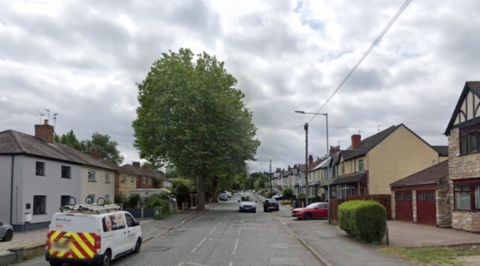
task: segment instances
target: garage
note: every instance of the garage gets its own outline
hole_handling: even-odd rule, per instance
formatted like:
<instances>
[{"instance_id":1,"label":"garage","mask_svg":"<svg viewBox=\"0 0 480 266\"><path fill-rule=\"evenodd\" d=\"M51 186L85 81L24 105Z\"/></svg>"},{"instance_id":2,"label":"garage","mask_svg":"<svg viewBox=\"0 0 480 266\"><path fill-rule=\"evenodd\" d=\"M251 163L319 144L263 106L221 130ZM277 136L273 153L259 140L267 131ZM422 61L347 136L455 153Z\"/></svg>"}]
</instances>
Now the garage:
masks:
<instances>
[{"instance_id":1,"label":"garage","mask_svg":"<svg viewBox=\"0 0 480 266\"><path fill-rule=\"evenodd\" d=\"M412 196L412 192L410 191L404 192L406 191L399 191L395 192L395 214L396 220L408 222L413 222L413 213Z\"/></svg>"},{"instance_id":2,"label":"garage","mask_svg":"<svg viewBox=\"0 0 480 266\"><path fill-rule=\"evenodd\" d=\"M392 195L392 206L395 210L393 219L400 221L408 222L441 227L449 227L451 222L451 211L450 202L448 199L449 186L448 161L444 161L390 184Z\"/></svg>"}]
</instances>

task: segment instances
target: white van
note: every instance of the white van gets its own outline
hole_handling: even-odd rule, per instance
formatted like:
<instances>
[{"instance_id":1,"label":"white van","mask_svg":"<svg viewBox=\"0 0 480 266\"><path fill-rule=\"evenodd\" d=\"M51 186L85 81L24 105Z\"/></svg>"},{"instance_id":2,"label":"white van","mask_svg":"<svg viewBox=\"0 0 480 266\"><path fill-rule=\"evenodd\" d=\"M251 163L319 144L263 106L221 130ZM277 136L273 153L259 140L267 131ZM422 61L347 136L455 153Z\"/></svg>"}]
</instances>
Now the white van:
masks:
<instances>
[{"instance_id":1,"label":"white van","mask_svg":"<svg viewBox=\"0 0 480 266\"><path fill-rule=\"evenodd\" d=\"M119 211L120 207L114 204L101 206L97 205L83 204L85 205L69 205L61 208L61 212L55 213L50 224L46 244L46 252L45 256L50 265L62 265L62 263L85 263L97 265L110 265L111 260L132 252L138 253L142 242L142 231L139 223L129 212L123 211Z\"/></svg>"}]
</instances>

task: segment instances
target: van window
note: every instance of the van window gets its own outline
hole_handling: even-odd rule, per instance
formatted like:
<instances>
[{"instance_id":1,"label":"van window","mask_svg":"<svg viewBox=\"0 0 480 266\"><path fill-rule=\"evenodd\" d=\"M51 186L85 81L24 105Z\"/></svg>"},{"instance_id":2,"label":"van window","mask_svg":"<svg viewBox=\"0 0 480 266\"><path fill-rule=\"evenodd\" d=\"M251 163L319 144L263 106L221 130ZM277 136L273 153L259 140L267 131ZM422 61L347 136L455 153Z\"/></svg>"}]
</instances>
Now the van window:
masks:
<instances>
[{"instance_id":1,"label":"van window","mask_svg":"<svg viewBox=\"0 0 480 266\"><path fill-rule=\"evenodd\" d=\"M135 225L135 220L131 215L126 213L125 216L128 228L129 227L134 227Z\"/></svg>"},{"instance_id":2,"label":"van window","mask_svg":"<svg viewBox=\"0 0 480 266\"><path fill-rule=\"evenodd\" d=\"M116 213L118 214L113 214L104 216L102 219L103 230L104 232L117 230L124 229L126 226L125 219L123 213Z\"/></svg>"},{"instance_id":3,"label":"van window","mask_svg":"<svg viewBox=\"0 0 480 266\"><path fill-rule=\"evenodd\" d=\"M53 217L51 225L51 229L55 231L70 232L95 232L96 230L95 221L93 217L87 216L76 215L58 214Z\"/></svg>"}]
</instances>

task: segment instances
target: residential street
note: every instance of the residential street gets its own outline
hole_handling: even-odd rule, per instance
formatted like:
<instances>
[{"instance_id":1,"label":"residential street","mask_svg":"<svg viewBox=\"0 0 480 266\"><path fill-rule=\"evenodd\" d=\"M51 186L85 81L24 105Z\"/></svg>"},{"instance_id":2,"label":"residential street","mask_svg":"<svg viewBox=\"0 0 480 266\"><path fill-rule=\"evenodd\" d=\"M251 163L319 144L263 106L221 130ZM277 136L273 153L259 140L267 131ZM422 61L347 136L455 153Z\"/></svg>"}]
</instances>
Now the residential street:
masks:
<instances>
[{"instance_id":1,"label":"residential street","mask_svg":"<svg viewBox=\"0 0 480 266\"><path fill-rule=\"evenodd\" d=\"M239 265L319 265L319 261L286 230L280 221L270 213L264 213L260 202L257 203L257 213L238 213L238 197L234 197L225 202L221 202L215 209L211 210L183 225L149 241L143 245L140 253L128 255L113 262L112 265L222 265L230 266ZM49 265L42 257L18 265ZM154 222L144 225L151 226Z\"/></svg>"}]
</instances>

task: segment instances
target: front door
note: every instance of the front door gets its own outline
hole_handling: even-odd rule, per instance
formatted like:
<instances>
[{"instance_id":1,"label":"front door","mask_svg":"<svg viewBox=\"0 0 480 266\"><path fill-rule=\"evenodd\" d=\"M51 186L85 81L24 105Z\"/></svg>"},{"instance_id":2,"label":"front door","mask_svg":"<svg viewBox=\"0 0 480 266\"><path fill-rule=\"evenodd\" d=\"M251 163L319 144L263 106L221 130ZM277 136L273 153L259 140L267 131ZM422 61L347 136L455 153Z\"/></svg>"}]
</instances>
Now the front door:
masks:
<instances>
[{"instance_id":1,"label":"front door","mask_svg":"<svg viewBox=\"0 0 480 266\"><path fill-rule=\"evenodd\" d=\"M417 223L422 224L431 225L435 226L437 224L436 219L436 200L435 191L417 191Z\"/></svg>"}]
</instances>

